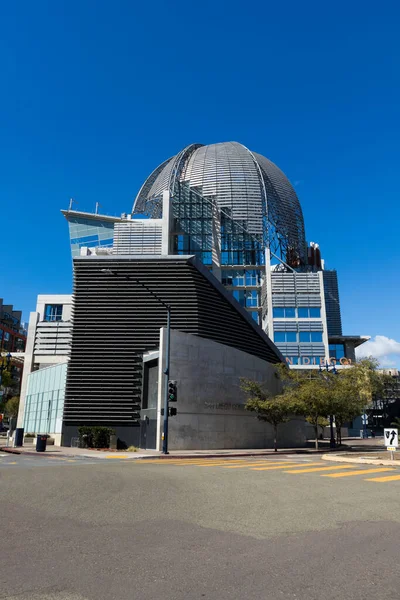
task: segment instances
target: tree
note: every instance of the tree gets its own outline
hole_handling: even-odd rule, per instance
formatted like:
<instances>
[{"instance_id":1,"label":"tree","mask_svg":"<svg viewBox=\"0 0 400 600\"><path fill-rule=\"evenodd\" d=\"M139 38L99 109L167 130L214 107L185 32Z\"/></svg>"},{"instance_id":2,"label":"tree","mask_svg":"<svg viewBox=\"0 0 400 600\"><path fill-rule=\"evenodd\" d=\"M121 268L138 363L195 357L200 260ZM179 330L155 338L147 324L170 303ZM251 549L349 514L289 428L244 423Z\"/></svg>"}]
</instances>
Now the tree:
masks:
<instances>
[{"instance_id":1,"label":"tree","mask_svg":"<svg viewBox=\"0 0 400 600\"><path fill-rule=\"evenodd\" d=\"M367 410L371 405L374 397L383 393L389 376L378 371L379 362L372 358L367 358L359 361L350 368L340 370L336 378L336 384L333 391L334 395L333 399L332 412L335 416L337 438L337 442L341 444L341 430L344 423L352 420Z\"/></svg>"},{"instance_id":2,"label":"tree","mask_svg":"<svg viewBox=\"0 0 400 600\"><path fill-rule=\"evenodd\" d=\"M277 442L278 426L283 423L288 421L291 417L292 409L288 397L283 394L273 396L264 388L262 384L242 377L241 382L241 389L249 396L245 406L245 409L256 413L259 420L267 422L273 426L274 432L274 451L277 452L278 448Z\"/></svg>"},{"instance_id":3,"label":"tree","mask_svg":"<svg viewBox=\"0 0 400 600\"><path fill-rule=\"evenodd\" d=\"M400 429L400 417L396 417L394 421L391 423L391 427L397 428Z\"/></svg>"},{"instance_id":4,"label":"tree","mask_svg":"<svg viewBox=\"0 0 400 600\"><path fill-rule=\"evenodd\" d=\"M17 417L18 413L19 405L19 400L20 400L19 396L15 396L11 398L5 403L5 413L9 418L16 417Z\"/></svg>"}]
</instances>

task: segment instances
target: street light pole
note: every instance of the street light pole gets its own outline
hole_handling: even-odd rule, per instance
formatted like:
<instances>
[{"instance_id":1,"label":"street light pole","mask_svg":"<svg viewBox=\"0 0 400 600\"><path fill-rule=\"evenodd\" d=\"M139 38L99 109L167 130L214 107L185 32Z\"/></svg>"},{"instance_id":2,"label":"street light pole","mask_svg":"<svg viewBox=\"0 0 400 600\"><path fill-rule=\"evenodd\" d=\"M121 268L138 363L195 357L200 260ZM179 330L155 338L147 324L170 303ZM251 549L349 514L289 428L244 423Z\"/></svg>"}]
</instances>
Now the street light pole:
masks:
<instances>
[{"instance_id":1,"label":"street light pole","mask_svg":"<svg viewBox=\"0 0 400 600\"><path fill-rule=\"evenodd\" d=\"M330 425L330 448L336 448L336 442L333 429L333 421L334 415L330 413L329 417ZM333 364L332 367L332 373L337 374L338 374L335 364ZM327 372L329 372L329 366L327 363L325 366ZM319 370L322 374L323 370L320 364Z\"/></svg>"},{"instance_id":2,"label":"street light pole","mask_svg":"<svg viewBox=\"0 0 400 600\"><path fill-rule=\"evenodd\" d=\"M168 454L168 419L169 415L168 404L168 387L170 364L170 312L171 314L170 306L167 306L167 328L166 351L166 360L164 372L164 408L163 437L163 443L162 454Z\"/></svg>"},{"instance_id":3,"label":"street light pole","mask_svg":"<svg viewBox=\"0 0 400 600\"><path fill-rule=\"evenodd\" d=\"M168 409L168 386L170 366L170 344L171 314L171 306L162 300L149 288L138 279L134 279L128 275L119 275L119 273L108 268L100 269L102 273L113 275L117 277L120 276L128 280L132 280L139 285L140 285L147 291L161 304L167 309L167 328L166 351L166 357L164 373L164 405L163 438L162 454L168 454L168 416L169 418Z\"/></svg>"}]
</instances>

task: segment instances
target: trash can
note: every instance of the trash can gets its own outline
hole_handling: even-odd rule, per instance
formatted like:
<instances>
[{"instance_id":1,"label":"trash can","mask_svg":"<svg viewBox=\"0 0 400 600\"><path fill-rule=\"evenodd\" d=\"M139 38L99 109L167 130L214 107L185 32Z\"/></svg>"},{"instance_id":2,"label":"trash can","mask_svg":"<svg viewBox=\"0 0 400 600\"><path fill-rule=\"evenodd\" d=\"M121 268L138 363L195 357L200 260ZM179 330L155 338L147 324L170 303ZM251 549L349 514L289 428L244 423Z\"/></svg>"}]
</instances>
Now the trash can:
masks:
<instances>
[{"instance_id":1,"label":"trash can","mask_svg":"<svg viewBox=\"0 0 400 600\"><path fill-rule=\"evenodd\" d=\"M37 436L36 447L36 452L45 452L46 448L47 439L47 435L38 434Z\"/></svg>"},{"instance_id":2,"label":"trash can","mask_svg":"<svg viewBox=\"0 0 400 600\"><path fill-rule=\"evenodd\" d=\"M14 436L14 443L15 447L22 447L23 445L23 441L24 429L22 428L16 428Z\"/></svg>"}]
</instances>

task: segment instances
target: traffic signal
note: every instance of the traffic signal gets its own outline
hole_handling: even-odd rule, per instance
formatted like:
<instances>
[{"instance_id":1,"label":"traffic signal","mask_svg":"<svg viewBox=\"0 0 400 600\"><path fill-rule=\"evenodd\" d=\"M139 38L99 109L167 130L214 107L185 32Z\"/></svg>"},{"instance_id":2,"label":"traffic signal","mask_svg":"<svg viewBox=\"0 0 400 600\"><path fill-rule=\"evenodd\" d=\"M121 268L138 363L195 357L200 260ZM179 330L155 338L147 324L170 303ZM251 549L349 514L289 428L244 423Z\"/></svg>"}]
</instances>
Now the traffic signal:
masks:
<instances>
[{"instance_id":1,"label":"traffic signal","mask_svg":"<svg viewBox=\"0 0 400 600\"><path fill-rule=\"evenodd\" d=\"M169 417L176 416L177 414L177 409L174 407L169 407L168 412Z\"/></svg>"},{"instance_id":2,"label":"traffic signal","mask_svg":"<svg viewBox=\"0 0 400 600\"><path fill-rule=\"evenodd\" d=\"M169 380L168 383L168 401L171 402L176 402L177 400L177 381L175 380Z\"/></svg>"}]
</instances>

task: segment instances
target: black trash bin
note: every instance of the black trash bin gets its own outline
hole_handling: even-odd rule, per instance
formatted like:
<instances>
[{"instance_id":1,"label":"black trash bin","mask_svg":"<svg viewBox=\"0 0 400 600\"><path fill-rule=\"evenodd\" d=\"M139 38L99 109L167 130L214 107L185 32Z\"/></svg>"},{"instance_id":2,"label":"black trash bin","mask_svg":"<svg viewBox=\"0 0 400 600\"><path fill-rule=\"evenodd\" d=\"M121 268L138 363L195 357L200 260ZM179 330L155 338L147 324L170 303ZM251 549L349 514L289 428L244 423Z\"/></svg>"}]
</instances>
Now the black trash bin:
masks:
<instances>
[{"instance_id":1,"label":"black trash bin","mask_svg":"<svg viewBox=\"0 0 400 600\"><path fill-rule=\"evenodd\" d=\"M37 436L36 447L36 451L39 452L45 452L46 448L47 440L47 435L38 434Z\"/></svg>"},{"instance_id":2,"label":"black trash bin","mask_svg":"<svg viewBox=\"0 0 400 600\"><path fill-rule=\"evenodd\" d=\"M15 447L21 447L23 446L23 442L24 428L16 428L14 436L15 443Z\"/></svg>"}]
</instances>

